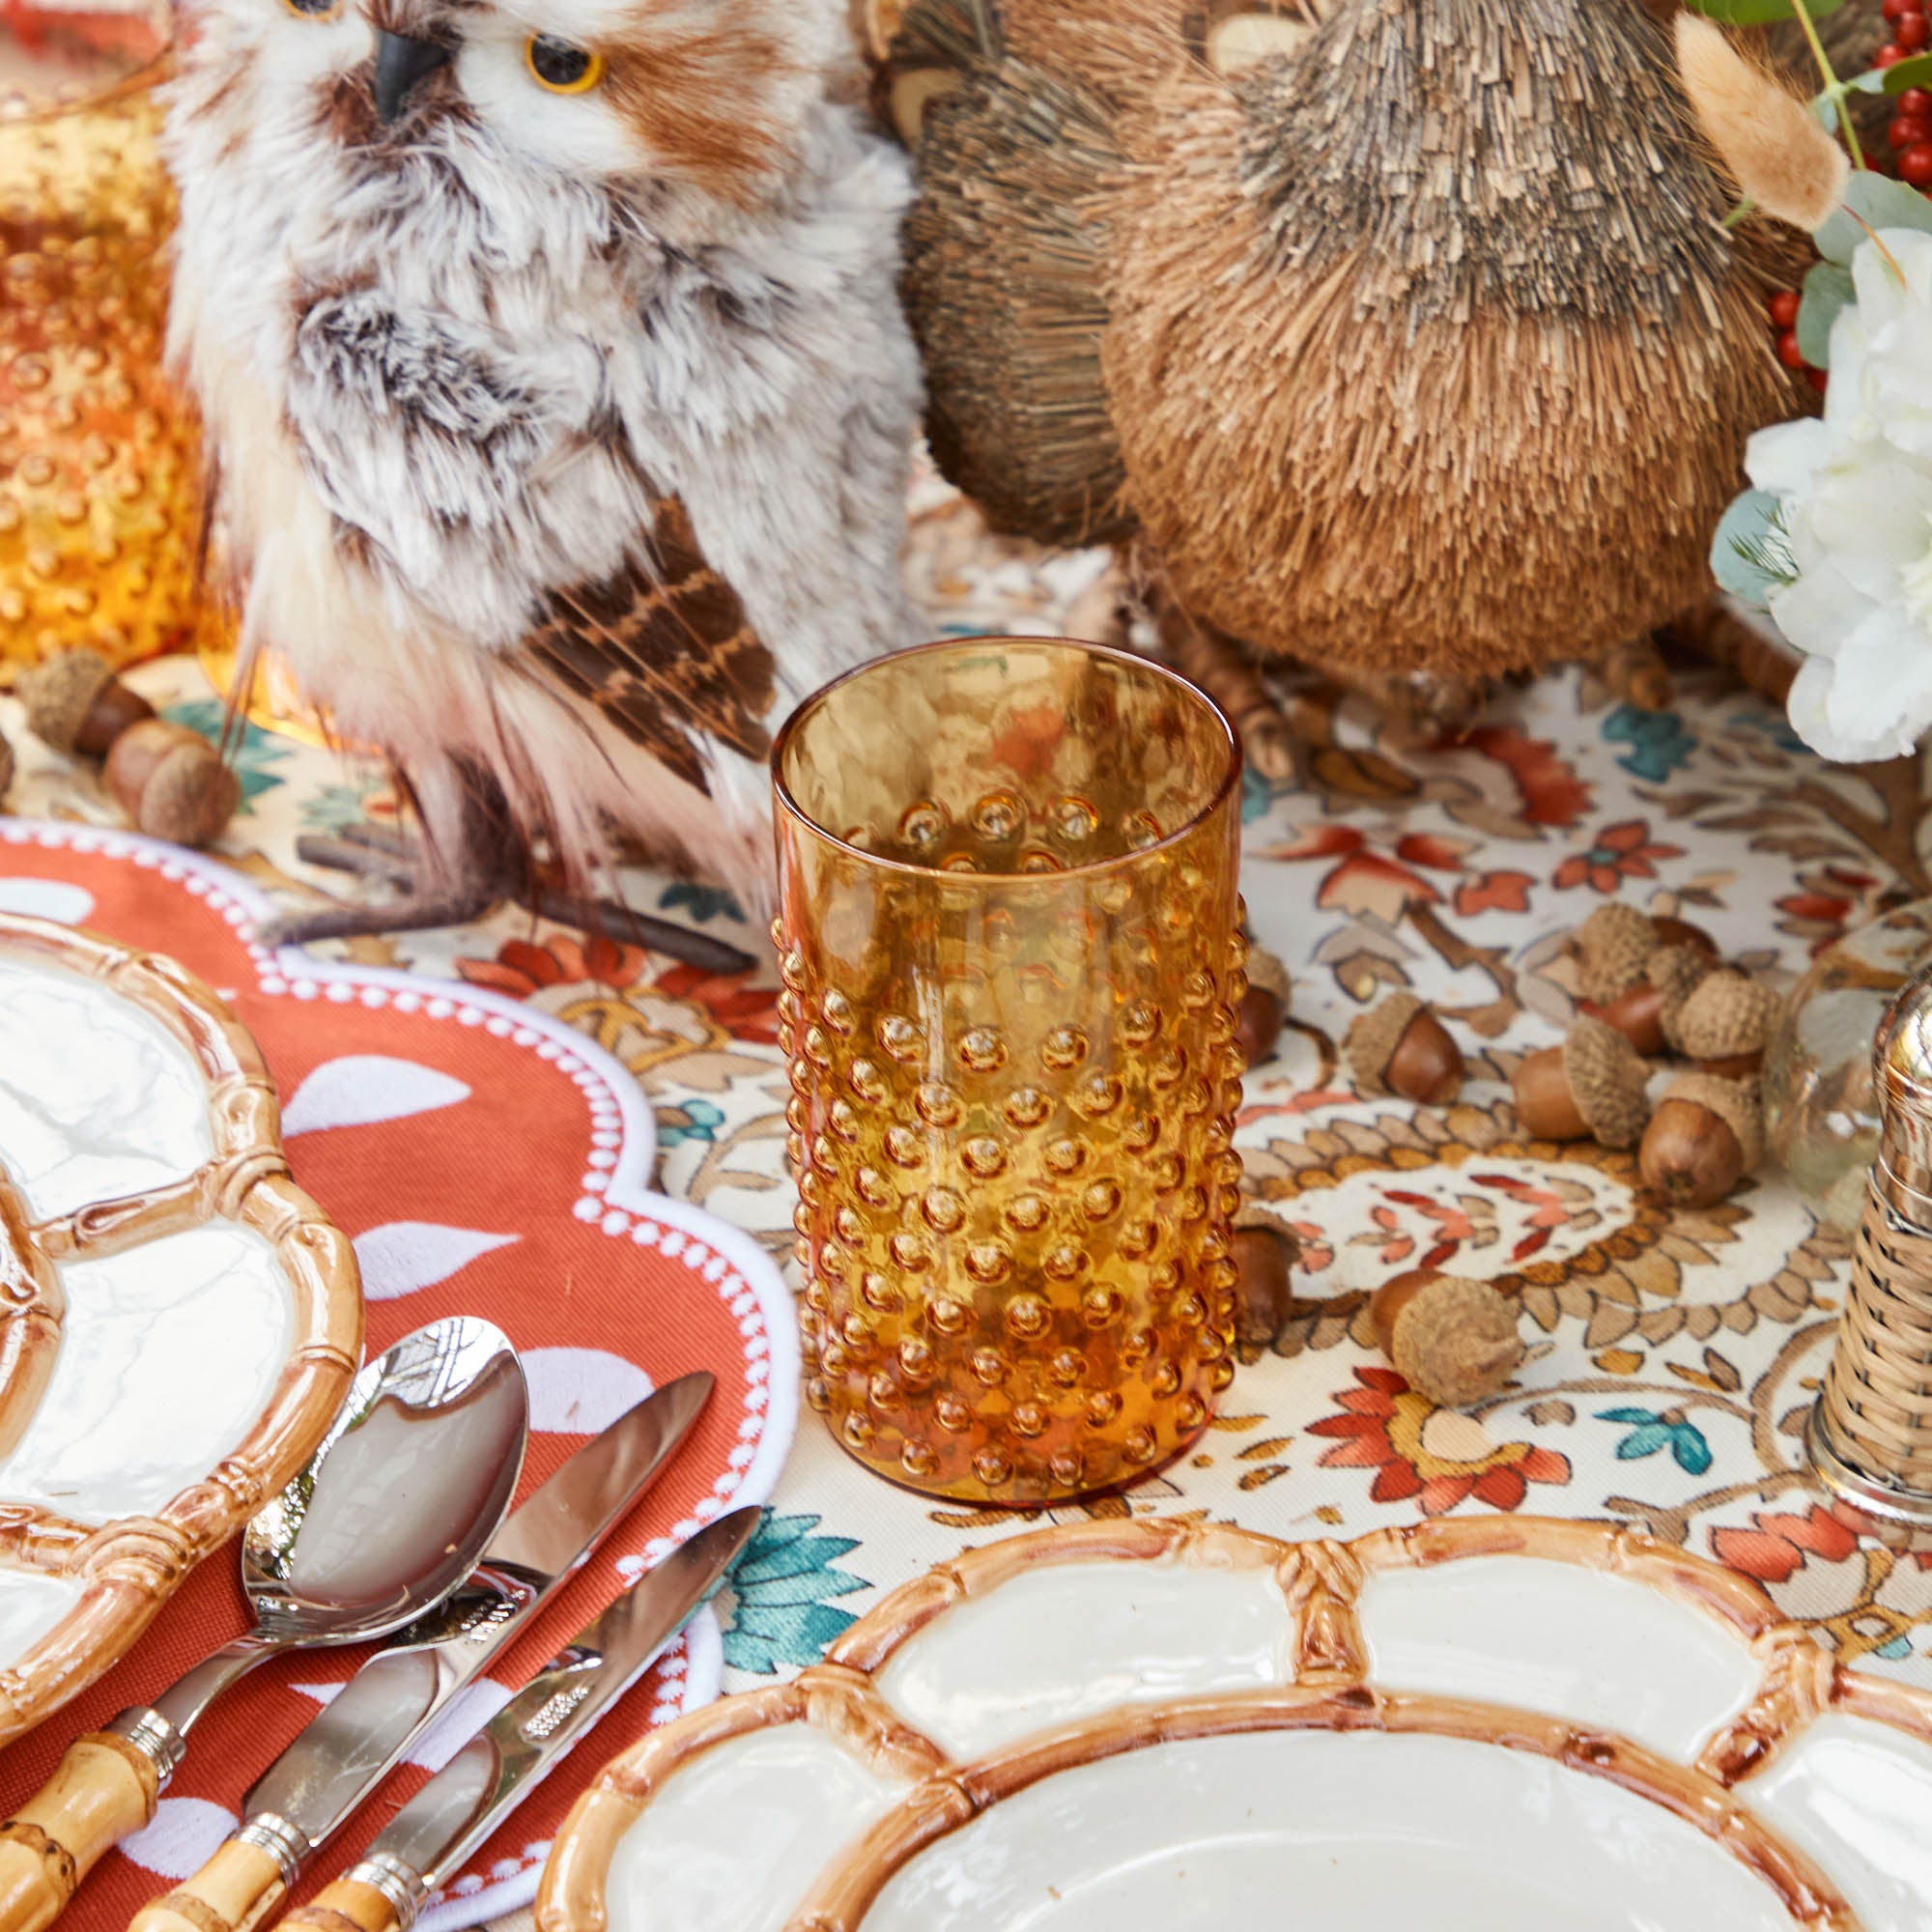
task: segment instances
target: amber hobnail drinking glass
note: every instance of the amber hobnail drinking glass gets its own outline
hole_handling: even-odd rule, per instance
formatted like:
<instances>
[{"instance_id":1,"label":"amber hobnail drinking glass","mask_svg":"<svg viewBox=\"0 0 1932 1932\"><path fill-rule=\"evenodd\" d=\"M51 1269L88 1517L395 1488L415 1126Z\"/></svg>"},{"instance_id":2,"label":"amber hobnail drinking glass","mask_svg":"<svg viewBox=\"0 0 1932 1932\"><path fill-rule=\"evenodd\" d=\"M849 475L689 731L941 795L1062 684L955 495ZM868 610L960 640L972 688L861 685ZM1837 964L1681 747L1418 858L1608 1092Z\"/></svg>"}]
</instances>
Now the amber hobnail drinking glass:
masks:
<instances>
[{"instance_id":1,"label":"amber hobnail drinking glass","mask_svg":"<svg viewBox=\"0 0 1932 1932\"><path fill-rule=\"evenodd\" d=\"M781 867L781 1036L791 1067L788 1150L796 1180L808 1399L851 1454L879 1472L932 1495L1021 1505L1065 1498L1127 1482L1181 1449L1203 1427L1234 1370L1231 1229L1241 1171L1233 1142L1242 1063L1234 1017L1246 985L1237 891L1239 751L1225 719L1193 686L1135 656L1060 639L981 639L925 646L871 663L806 701L774 749Z\"/></svg>"},{"instance_id":2,"label":"amber hobnail drinking glass","mask_svg":"<svg viewBox=\"0 0 1932 1932\"><path fill-rule=\"evenodd\" d=\"M186 642L195 621L200 489L199 432L163 375L168 238L176 204L156 146L162 111L156 95L172 31L167 11L107 13L0 3L0 679L62 648L90 644L120 664Z\"/></svg>"}]
</instances>

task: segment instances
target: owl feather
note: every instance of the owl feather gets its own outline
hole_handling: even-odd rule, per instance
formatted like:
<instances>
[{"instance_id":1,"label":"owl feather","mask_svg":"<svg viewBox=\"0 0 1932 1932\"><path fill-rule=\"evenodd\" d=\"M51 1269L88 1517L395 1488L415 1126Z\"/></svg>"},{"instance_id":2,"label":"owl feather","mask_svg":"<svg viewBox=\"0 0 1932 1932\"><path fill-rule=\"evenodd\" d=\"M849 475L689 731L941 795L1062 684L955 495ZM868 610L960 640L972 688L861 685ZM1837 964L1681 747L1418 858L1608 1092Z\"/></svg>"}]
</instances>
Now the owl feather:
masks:
<instances>
[{"instance_id":1,"label":"owl feather","mask_svg":"<svg viewBox=\"0 0 1932 1932\"><path fill-rule=\"evenodd\" d=\"M457 867L466 787L487 773L520 836L582 881L605 867L618 837L766 902L770 866L765 753L782 713L825 680L914 635L899 575L907 460L921 403L917 361L894 294L897 224L908 190L904 160L861 123L840 9L753 0L195 0L195 26L172 99L167 143L182 200L170 347L202 408L220 480L213 521L246 651L273 649L345 739L381 747L404 777L438 849Z\"/></svg>"}]
</instances>

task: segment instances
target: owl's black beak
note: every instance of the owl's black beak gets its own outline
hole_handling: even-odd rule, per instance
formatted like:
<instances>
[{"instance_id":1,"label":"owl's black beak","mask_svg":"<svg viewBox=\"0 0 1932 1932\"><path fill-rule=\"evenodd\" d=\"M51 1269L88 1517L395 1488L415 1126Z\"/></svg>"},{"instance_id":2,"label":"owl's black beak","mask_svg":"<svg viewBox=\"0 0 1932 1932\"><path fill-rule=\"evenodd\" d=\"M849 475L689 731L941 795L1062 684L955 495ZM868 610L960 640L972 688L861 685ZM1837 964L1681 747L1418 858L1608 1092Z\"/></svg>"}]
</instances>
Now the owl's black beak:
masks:
<instances>
[{"instance_id":1,"label":"owl's black beak","mask_svg":"<svg viewBox=\"0 0 1932 1932\"><path fill-rule=\"evenodd\" d=\"M379 30L373 92L378 116L384 127L393 125L403 113L412 93L422 79L451 59L451 48L443 43Z\"/></svg>"}]
</instances>

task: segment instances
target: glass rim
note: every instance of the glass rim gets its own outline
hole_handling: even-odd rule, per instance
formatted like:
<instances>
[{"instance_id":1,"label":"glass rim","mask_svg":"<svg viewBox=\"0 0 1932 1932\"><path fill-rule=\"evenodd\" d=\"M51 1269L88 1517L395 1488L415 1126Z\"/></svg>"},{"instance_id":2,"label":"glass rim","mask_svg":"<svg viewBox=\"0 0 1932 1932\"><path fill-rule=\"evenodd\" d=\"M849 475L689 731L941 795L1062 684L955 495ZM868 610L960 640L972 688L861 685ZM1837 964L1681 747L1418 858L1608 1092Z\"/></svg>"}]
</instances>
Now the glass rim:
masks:
<instances>
[{"instance_id":1,"label":"glass rim","mask_svg":"<svg viewBox=\"0 0 1932 1932\"><path fill-rule=\"evenodd\" d=\"M145 6L130 12L157 29L158 41L154 52L125 72L71 94L56 94L45 100L8 111L0 95L0 129L46 123L106 107L128 96L150 90L164 81L180 41L180 21L176 9L165 0L149 0ZM0 14L0 27L7 24L4 14Z\"/></svg>"},{"instance_id":2,"label":"glass rim","mask_svg":"<svg viewBox=\"0 0 1932 1932\"><path fill-rule=\"evenodd\" d=\"M1090 878L1140 863L1181 842L1226 805L1240 785L1244 759L1240 738L1224 711L1205 690L1164 664L1132 650L1063 636L1031 636L1002 633L934 639L871 658L839 675L803 699L781 724L772 746L768 763L774 794L783 811L818 838L871 867L950 886L1009 889L1016 885L1049 886L1062 881ZM798 801L784 776L783 761L792 740L815 713L846 687L886 667L924 656L952 653L997 644L1042 646L1107 660L1170 686L1200 706L1220 729L1227 752L1226 766L1208 800L1170 832L1137 850L1040 873L962 871L876 855L819 823Z\"/></svg>"}]
</instances>

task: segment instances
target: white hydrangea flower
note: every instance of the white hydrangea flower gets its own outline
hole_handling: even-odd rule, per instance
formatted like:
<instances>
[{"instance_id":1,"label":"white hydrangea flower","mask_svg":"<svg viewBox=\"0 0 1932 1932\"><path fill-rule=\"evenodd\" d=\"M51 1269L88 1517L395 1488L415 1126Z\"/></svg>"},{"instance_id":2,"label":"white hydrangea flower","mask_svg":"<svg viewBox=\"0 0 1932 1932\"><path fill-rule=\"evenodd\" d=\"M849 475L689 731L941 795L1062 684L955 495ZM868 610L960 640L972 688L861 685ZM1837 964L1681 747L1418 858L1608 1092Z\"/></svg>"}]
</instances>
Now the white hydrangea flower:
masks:
<instances>
[{"instance_id":1,"label":"white hydrangea flower","mask_svg":"<svg viewBox=\"0 0 1932 1932\"><path fill-rule=\"evenodd\" d=\"M1779 630L1805 656L1788 700L1792 724L1804 741L1828 757L1852 762L1907 753L1932 723L1932 234L1889 228L1857 247L1850 265L1857 294L1833 324L1825 415L1760 430L1747 442L1745 465L1752 485L1776 497L1797 578L1767 600Z\"/></svg>"}]
</instances>

